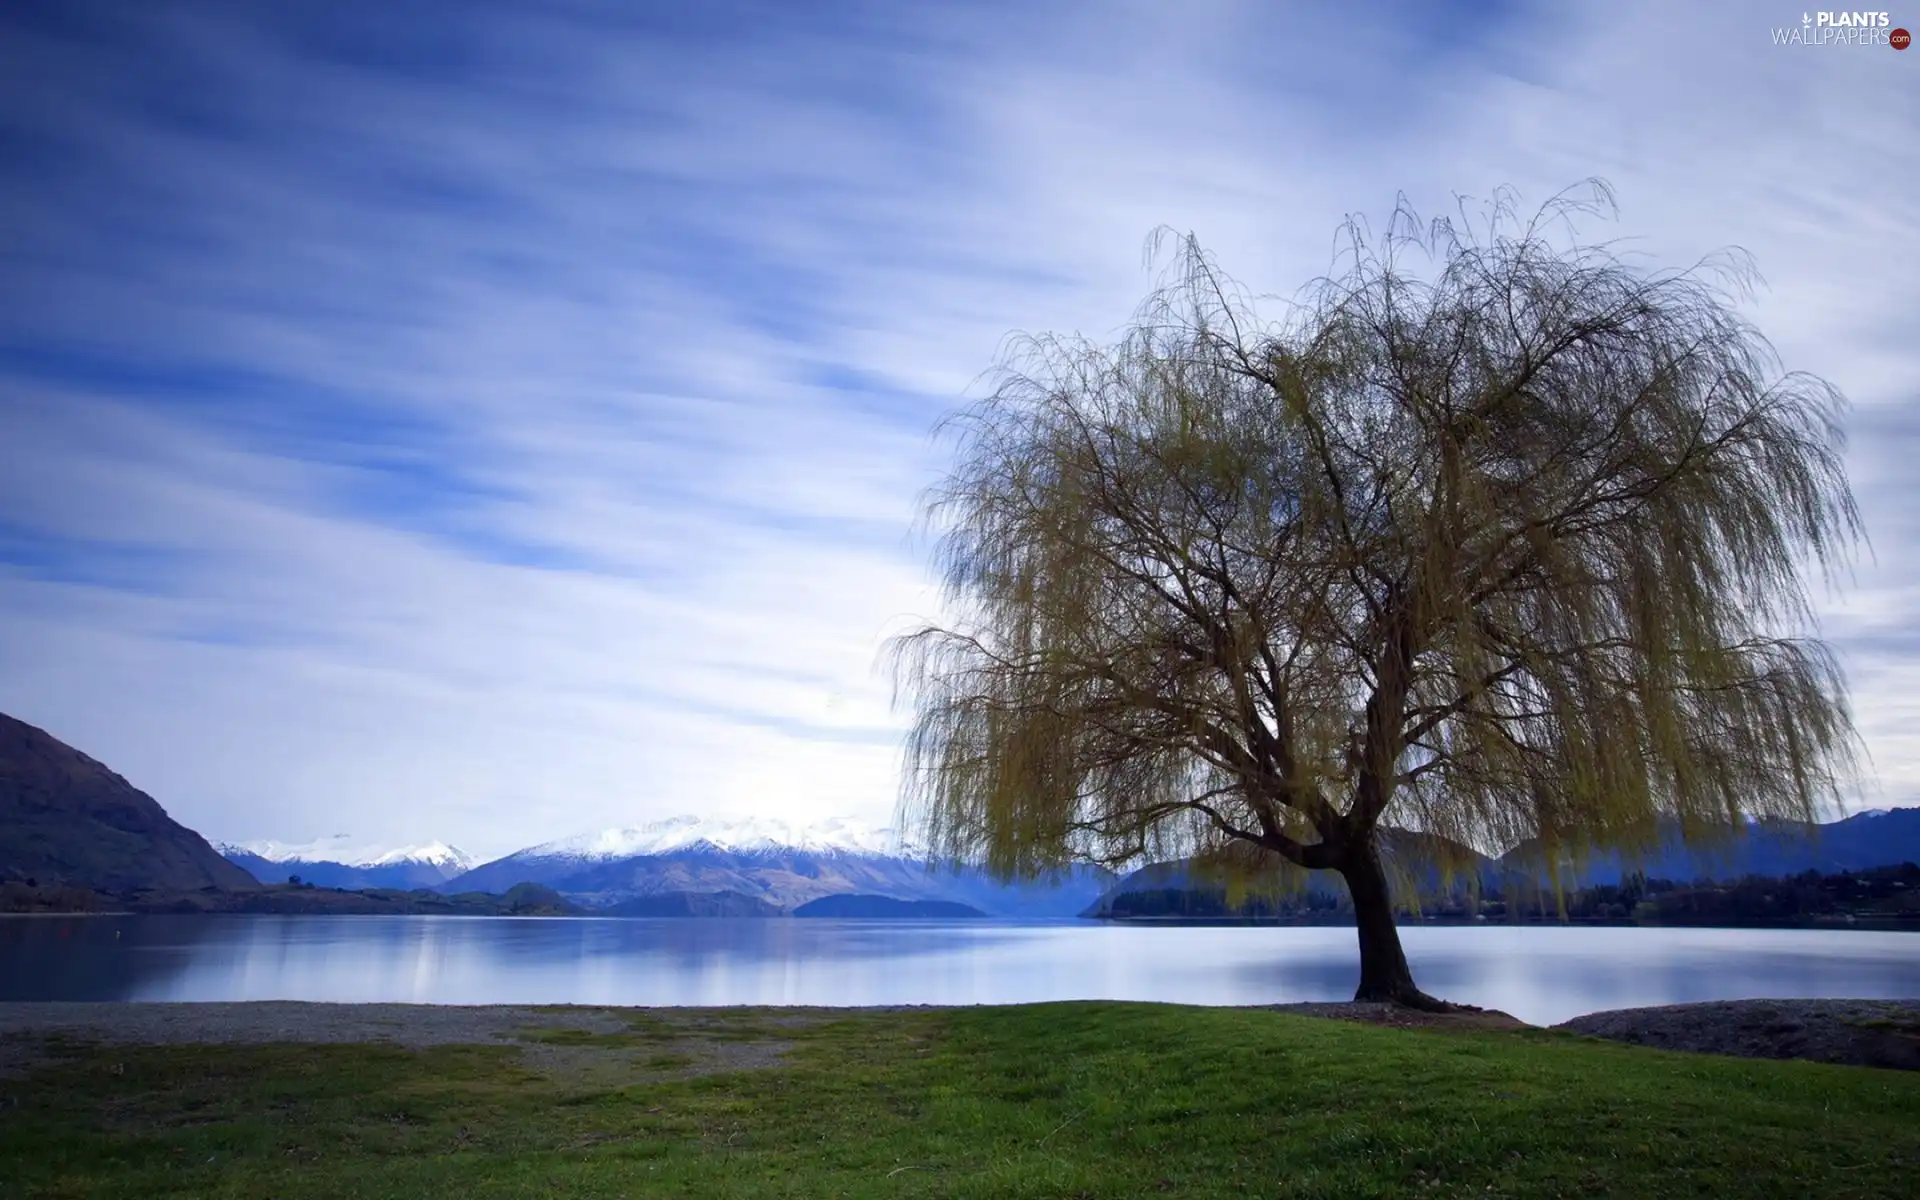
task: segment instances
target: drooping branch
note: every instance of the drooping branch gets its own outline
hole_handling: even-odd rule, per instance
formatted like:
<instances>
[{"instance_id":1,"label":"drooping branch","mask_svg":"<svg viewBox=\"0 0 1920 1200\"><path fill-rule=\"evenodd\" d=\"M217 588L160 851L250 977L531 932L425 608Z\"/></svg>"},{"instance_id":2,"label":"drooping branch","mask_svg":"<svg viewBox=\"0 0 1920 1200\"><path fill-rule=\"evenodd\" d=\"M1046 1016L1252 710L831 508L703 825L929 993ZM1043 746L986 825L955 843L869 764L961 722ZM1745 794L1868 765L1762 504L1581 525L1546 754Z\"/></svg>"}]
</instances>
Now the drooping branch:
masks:
<instances>
[{"instance_id":1,"label":"drooping branch","mask_svg":"<svg viewBox=\"0 0 1920 1200\"><path fill-rule=\"evenodd\" d=\"M1022 344L1026 362L959 422L960 464L936 497L953 638L923 638L903 660L917 699L908 777L915 813L947 833L951 846L1018 867L1076 853L1146 852L1167 828L1194 846L1255 845L1296 866L1333 865L1395 822L1477 845L1624 835L1672 815L1690 826L1742 816L1799 816L1848 778L1856 744L1838 671L1792 627L1807 613L1800 562L1831 566L1860 531L1842 467L1838 393L1820 381L1776 374L1764 343L1702 277L1634 271L1600 247L1551 245L1534 223L1515 233L1493 221L1485 234L1441 222L1429 237L1430 279L1405 272L1408 222L1377 244L1350 228L1349 271L1318 283L1287 325L1265 326L1189 240L1180 280L1149 302L1136 329L1115 347L1043 338Z\"/></svg>"}]
</instances>

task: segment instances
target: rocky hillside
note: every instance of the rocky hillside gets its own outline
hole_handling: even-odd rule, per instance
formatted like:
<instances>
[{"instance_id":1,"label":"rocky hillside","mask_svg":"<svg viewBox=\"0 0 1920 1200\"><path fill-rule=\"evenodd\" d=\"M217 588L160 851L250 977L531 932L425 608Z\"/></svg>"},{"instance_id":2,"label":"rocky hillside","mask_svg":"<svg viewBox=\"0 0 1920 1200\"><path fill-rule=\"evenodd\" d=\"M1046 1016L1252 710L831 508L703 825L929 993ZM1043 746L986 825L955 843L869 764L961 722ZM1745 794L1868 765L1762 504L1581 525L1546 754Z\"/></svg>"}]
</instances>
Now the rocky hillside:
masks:
<instances>
[{"instance_id":1,"label":"rocky hillside","mask_svg":"<svg viewBox=\"0 0 1920 1200\"><path fill-rule=\"evenodd\" d=\"M116 893L140 890L251 889L259 886L248 873L226 860L202 837L172 820L156 801L104 765L33 726L0 713L0 880L33 880L44 886L75 886Z\"/></svg>"}]
</instances>

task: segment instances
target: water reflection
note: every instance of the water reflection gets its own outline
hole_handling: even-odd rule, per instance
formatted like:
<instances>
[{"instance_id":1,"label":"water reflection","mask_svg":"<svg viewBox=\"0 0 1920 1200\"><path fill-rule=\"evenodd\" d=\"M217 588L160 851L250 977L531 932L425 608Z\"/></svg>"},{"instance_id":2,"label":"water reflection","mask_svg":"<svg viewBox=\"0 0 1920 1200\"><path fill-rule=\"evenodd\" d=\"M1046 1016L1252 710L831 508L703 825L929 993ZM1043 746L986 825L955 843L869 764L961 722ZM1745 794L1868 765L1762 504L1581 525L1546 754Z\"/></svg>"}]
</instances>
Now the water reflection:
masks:
<instances>
[{"instance_id":1,"label":"water reflection","mask_svg":"<svg viewBox=\"0 0 1920 1200\"><path fill-rule=\"evenodd\" d=\"M0 999L401 1001L434 1003L779 1004L827 1005L1004 1003L1103 998L1228 1005L1345 999L1358 977L1353 930L1340 928L1128 927L1071 922L999 923L848 922L817 920L635 920L400 917L154 917L0 918ZM1428 991L1546 1023L1597 1009L1752 996L1920 996L1920 934L1880 932L1418 927L1405 930L1407 953L1419 980Z\"/></svg>"},{"instance_id":2,"label":"water reflection","mask_svg":"<svg viewBox=\"0 0 1920 1200\"><path fill-rule=\"evenodd\" d=\"M208 921L156 917L0 916L0 1000L45 999L129 999L136 990L194 970L201 943L216 932Z\"/></svg>"}]
</instances>

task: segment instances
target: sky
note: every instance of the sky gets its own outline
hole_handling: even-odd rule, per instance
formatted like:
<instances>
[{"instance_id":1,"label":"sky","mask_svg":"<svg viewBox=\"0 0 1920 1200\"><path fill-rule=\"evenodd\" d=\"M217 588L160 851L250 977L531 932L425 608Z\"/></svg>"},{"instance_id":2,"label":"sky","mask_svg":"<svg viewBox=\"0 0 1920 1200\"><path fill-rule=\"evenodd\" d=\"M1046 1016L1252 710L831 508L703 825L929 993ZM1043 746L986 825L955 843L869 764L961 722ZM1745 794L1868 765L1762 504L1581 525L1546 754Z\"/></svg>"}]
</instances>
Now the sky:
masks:
<instances>
[{"instance_id":1,"label":"sky","mask_svg":"<svg viewBox=\"0 0 1920 1200\"><path fill-rule=\"evenodd\" d=\"M1010 332L1117 335L1155 281L1141 248L1158 225L1193 234L1252 292L1287 296L1331 266L1336 228L1350 212L1383 219L1400 196L1429 216L1510 186L1530 205L1595 175L1616 190L1620 218L1582 230L1674 268L1733 245L1752 253L1767 287L1745 307L1790 367L1826 376L1852 400L1848 465L1871 541L1844 589L1814 596L1848 676L1872 766L1867 804L1920 803L1920 211L1920 49L1774 43L1804 15L1783 3L914 3L230 3L17 0L0 7L0 708L101 759L213 840L450 841L483 858L575 833L676 815L891 818L907 714L893 708L881 642L939 607L917 506L948 462L934 422L975 395Z\"/></svg>"}]
</instances>

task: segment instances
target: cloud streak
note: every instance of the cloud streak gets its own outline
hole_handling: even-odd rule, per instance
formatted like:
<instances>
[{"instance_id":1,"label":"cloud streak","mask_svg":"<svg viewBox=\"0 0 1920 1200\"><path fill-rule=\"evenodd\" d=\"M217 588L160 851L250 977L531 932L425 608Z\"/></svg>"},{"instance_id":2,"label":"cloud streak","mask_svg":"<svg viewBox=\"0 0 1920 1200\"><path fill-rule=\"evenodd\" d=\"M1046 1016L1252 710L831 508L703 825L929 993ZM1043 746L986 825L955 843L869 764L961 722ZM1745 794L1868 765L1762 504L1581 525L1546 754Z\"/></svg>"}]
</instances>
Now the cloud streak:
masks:
<instances>
[{"instance_id":1,"label":"cloud streak","mask_svg":"<svg viewBox=\"0 0 1920 1200\"><path fill-rule=\"evenodd\" d=\"M524 11L208 4L10 7L0 43L0 705L112 763L193 826L219 838L452 840L481 853L682 811L883 819L894 802L900 722L874 669L880 635L935 603L909 521L943 461L925 433L972 386L1009 330L1114 332L1149 285L1138 247L1156 224L1192 231L1255 290L1285 294L1330 265L1332 230L1350 209L1382 214L1400 191L1427 213L1509 183L1535 201L1590 173L1619 187L1626 234L1663 264L1739 243L1754 252L1772 287L1751 308L1789 364L1834 378L1859 404L1853 464L1877 554L1826 621L1846 657L1885 798L1920 797L1920 735L1910 691L1916 536L1914 290L1891 246L1920 218L1914 68L1890 52L1778 49L1749 6L1697 6L1683 22L1659 5L1356 7L1306 17L1254 4L704 6L670 16L608 3Z\"/></svg>"}]
</instances>

